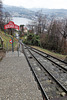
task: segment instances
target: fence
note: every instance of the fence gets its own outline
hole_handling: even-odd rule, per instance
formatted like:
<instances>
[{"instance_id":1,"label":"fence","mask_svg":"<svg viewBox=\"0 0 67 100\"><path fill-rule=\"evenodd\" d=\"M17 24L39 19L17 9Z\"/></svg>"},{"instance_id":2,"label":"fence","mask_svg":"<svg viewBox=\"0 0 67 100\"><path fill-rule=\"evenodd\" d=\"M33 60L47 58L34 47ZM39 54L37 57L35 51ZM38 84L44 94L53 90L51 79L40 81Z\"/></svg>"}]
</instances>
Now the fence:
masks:
<instances>
[{"instance_id":1,"label":"fence","mask_svg":"<svg viewBox=\"0 0 67 100\"><path fill-rule=\"evenodd\" d=\"M12 45L8 40L4 46L6 50L7 51L11 51L12 49ZM15 41L14 39L13 46L14 51L16 51L18 46L18 41Z\"/></svg>"}]
</instances>

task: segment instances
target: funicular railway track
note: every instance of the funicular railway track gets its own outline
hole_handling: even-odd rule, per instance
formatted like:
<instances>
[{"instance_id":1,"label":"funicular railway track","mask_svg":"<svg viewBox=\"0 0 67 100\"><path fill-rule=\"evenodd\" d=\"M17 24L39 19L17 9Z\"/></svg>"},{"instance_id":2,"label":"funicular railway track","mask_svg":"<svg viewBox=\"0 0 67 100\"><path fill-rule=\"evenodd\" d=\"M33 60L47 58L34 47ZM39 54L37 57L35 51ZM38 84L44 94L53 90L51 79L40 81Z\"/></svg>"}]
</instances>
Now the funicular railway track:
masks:
<instances>
[{"instance_id":1,"label":"funicular railway track","mask_svg":"<svg viewBox=\"0 0 67 100\"><path fill-rule=\"evenodd\" d=\"M37 53L41 55L53 63L59 66L60 67L61 67L65 70L67 71L67 62L65 62L55 57L41 51L32 47L29 48L31 49Z\"/></svg>"},{"instance_id":2,"label":"funicular railway track","mask_svg":"<svg viewBox=\"0 0 67 100\"><path fill-rule=\"evenodd\" d=\"M32 49L30 47L24 46L24 53L29 64L32 70L39 85L43 95L46 99L47 100L64 100L62 99L67 100L67 71L65 69L57 67L59 66L54 64L53 64L49 61L47 60L49 59L46 59L41 55L36 52L32 51Z\"/></svg>"},{"instance_id":3,"label":"funicular railway track","mask_svg":"<svg viewBox=\"0 0 67 100\"><path fill-rule=\"evenodd\" d=\"M49 60L49 59L45 58L45 56L43 54L40 54L39 52L36 51L34 51L35 50L31 51L34 54L34 57L36 55L36 56L39 62L41 62L41 63L44 66L46 65L47 70L49 70L50 73L54 75L63 84L63 86L65 86L67 88L67 69L66 68L67 68L67 64L63 62L63 64L64 66L61 65L60 64L56 64L56 62L53 61L52 63L52 60ZM62 63L59 60L58 62ZM33 51L34 51L34 52ZM50 61L51 61L51 62Z\"/></svg>"}]
</instances>

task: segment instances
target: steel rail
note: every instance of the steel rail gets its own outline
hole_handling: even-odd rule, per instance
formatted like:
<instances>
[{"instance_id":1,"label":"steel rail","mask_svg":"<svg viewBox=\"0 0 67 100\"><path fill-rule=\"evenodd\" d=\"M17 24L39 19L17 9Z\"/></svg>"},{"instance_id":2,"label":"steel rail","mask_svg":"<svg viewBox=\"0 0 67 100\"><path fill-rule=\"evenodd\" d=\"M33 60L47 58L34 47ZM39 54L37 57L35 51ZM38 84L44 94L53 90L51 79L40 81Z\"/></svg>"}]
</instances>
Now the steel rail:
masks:
<instances>
[{"instance_id":1,"label":"steel rail","mask_svg":"<svg viewBox=\"0 0 67 100\"><path fill-rule=\"evenodd\" d=\"M55 64L59 67L63 69L65 71L67 71L67 69L58 64L52 60L44 56L43 54L39 53L40 51L38 49L39 52L36 51L32 49L31 50L37 53L47 59ZM42 53L43 53L43 52L42 51ZM57 60L58 60L58 59L57 58Z\"/></svg>"},{"instance_id":2,"label":"steel rail","mask_svg":"<svg viewBox=\"0 0 67 100\"><path fill-rule=\"evenodd\" d=\"M67 62L66 62L55 57L51 55L39 50L30 46L27 46L38 51L42 53L48 55L46 56L51 57L65 64L67 64Z\"/></svg>"},{"instance_id":3,"label":"steel rail","mask_svg":"<svg viewBox=\"0 0 67 100\"><path fill-rule=\"evenodd\" d=\"M29 58L27 56L25 52L24 49L23 50L24 51L24 55L25 55L26 59L39 85L39 86L44 97L46 98L46 100L50 100L49 98L44 90L41 84L40 83L39 79L37 78L37 76L30 63L30 65ZM44 66L39 61L37 61L37 59L31 54L42 67L46 70L47 73L55 80L55 82L57 82L58 84L62 88L62 90L64 90L67 96L67 91L62 84L60 84L60 82L58 83L57 80L55 80L55 77L52 77L52 75L51 75L52 74L47 71L47 69L44 68ZM28 51L31 53L28 48ZM54 100L54 99L51 99L51 100ZM21 44L22 44L22 43ZM23 48L24 48L24 47ZM43 99L44 99L44 98ZM66 99L65 100L66 100Z\"/></svg>"},{"instance_id":4,"label":"steel rail","mask_svg":"<svg viewBox=\"0 0 67 100\"><path fill-rule=\"evenodd\" d=\"M27 56L26 55L25 51L24 50L24 45L23 47L23 51L27 61L33 73L38 84L41 90L43 96L43 100L44 100L44 98L47 100L49 100L49 98L43 88L41 84L40 83L39 78L38 80L37 76L30 63Z\"/></svg>"},{"instance_id":5,"label":"steel rail","mask_svg":"<svg viewBox=\"0 0 67 100\"><path fill-rule=\"evenodd\" d=\"M46 69L46 72L56 81L54 82L58 82L57 83L65 92L67 95L67 90L56 78L44 67L38 59L37 61L37 59L31 52L27 46L28 50L31 54L36 60L44 69L45 71Z\"/></svg>"}]
</instances>

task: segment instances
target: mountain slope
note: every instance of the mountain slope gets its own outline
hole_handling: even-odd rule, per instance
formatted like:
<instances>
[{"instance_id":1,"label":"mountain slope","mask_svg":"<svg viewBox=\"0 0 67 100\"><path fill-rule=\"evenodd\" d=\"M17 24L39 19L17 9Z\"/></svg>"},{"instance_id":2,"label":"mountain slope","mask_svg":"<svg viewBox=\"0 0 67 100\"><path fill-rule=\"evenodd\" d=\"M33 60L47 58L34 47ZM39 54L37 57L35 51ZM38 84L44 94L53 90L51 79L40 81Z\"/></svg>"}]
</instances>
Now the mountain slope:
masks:
<instances>
[{"instance_id":1,"label":"mountain slope","mask_svg":"<svg viewBox=\"0 0 67 100\"><path fill-rule=\"evenodd\" d=\"M41 8L30 8L32 9L28 9L35 12L41 12L46 15L50 17L53 16L59 18L57 17L62 18L66 18L67 16L67 9L53 9Z\"/></svg>"},{"instance_id":2,"label":"mountain slope","mask_svg":"<svg viewBox=\"0 0 67 100\"><path fill-rule=\"evenodd\" d=\"M66 18L67 16L67 9L52 9L38 8L33 8L27 9L22 7L10 6L4 5L4 9L3 10L8 12L14 17L22 17L30 19L34 19L38 17L38 12L42 12L44 14L48 16L48 18L51 18L53 16L57 18Z\"/></svg>"},{"instance_id":3,"label":"mountain slope","mask_svg":"<svg viewBox=\"0 0 67 100\"><path fill-rule=\"evenodd\" d=\"M22 7L10 6L4 5L4 9L2 9L6 12L8 12L14 17L23 17L31 19L35 17L35 12Z\"/></svg>"}]
</instances>

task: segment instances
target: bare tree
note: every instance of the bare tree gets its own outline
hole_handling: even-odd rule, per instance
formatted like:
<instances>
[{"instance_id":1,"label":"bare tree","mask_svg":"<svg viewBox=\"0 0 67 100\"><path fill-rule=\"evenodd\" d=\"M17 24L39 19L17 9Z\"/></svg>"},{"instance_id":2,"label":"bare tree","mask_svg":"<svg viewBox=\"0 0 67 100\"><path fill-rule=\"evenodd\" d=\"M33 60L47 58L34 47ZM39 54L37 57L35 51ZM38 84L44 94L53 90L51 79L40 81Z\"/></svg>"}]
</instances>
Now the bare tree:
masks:
<instances>
[{"instance_id":1,"label":"bare tree","mask_svg":"<svg viewBox=\"0 0 67 100\"><path fill-rule=\"evenodd\" d=\"M61 52L61 36L58 30L59 25L59 21L57 20L51 20L51 22L48 29L48 34L49 40L48 41L49 49L59 52Z\"/></svg>"},{"instance_id":2,"label":"bare tree","mask_svg":"<svg viewBox=\"0 0 67 100\"><path fill-rule=\"evenodd\" d=\"M28 26L32 31L33 33L40 34L44 33L47 27L47 19L46 14L45 16L42 12L42 10L41 10L37 12L37 19L33 21L33 22L28 25Z\"/></svg>"},{"instance_id":3,"label":"bare tree","mask_svg":"<svg viewBox=\"0 0 67 100\"><path fill-rule=\"evenodd\" d=\"M2 1L0 0L0 22L2 19Z\"/></svg>"},{"instance_id":4,"label":"bare tree","mask_svg":"<svg viewBox=\"0 0 67 100\"><path fill-rule=\"evenodd\" d=\"M44 31L47 27L47 16L42 13L42 9L40 12L39 10L37 22L38 34L44 33Z\"/></svg>"},{"instance_id":5,"label":"bare tree","mask_svg":"<svg viewBox=\"0 0 67 100\"><path fill-rule=\"evenodd\" d=\"M59 25L58 30L62 36L62 50L63 54L67 54L67 19L63 20L62 20Z\"/></svg>"},{"instance_id":6,"label":"bare tree","mask_svg":"<svg viewBox=\"0 0 67 100\"><path fill-rule=\"evenodd\" d=\"M11 14L9 12L5 12L4 15L5 24L6 23L8 23L12 18Z\"/></svg>"},{"instance_id":7,"label":"bare tree","mask_svg":"<svg viewBox=\"0 0 67 100\"><path fill-rule=\"evenodd\" d=\"M3 14L2 10L3 6L2 5L2 1L0 0L0 29L2 29L3 25Z\"/></svg>"}]
</instances>

